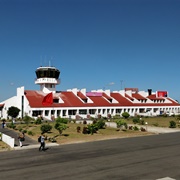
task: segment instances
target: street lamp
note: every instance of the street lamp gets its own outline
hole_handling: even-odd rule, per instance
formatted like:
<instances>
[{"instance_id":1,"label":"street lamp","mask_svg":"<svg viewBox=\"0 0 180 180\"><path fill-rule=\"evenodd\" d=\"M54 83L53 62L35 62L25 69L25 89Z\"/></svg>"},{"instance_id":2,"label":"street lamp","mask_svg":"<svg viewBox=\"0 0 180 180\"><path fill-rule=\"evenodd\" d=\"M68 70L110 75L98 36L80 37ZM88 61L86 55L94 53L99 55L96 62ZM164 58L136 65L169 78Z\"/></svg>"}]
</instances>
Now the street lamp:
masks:
<instances>
[{"instance_id":1,"label":"street lamp","mask_svg":"<svg viewBox=\"0 0 180 180\"><path fill-rule=\"evenodd\" d=\"M110 128L110 119L108 119L109 125Z\"/></svg>"},{"instance_id":2,"label":"street lamp","mask_svg":"<svg viewBox=\"0 0 180 180\"><path fill-rule=\"evenodd\" d=\"M146 132L147 130L147 128L148 122L145 122L146 128Z\"/></svg>"}]
</instances>

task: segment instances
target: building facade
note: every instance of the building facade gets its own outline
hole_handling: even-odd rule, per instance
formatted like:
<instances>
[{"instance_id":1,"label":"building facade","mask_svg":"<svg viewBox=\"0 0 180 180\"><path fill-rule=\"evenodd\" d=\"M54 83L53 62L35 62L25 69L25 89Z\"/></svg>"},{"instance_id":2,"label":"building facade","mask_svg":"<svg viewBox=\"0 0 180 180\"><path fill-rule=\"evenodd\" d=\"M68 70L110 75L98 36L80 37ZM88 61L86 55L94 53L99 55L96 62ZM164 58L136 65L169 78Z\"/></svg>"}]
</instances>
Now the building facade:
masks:
<instances>
[{"instance_id":1,"label":"building facade","mask_svg":"<svg viewBox=\"0 0 180 180\"><path fill-rule=\"evenodd\" d=\"M167 91L159 91L153 92L150 88L146 91L139 91L138 88L126 88L123 90L118 91L102 90L102 89L86 92L86 89L70 89L66 91L56 91L56 85L60 84L59 76L60 72L57 68L53 67L39 67L36 71L36 77L35 84L40 85L40 90L27 90L23 87L18 87L16 95L0 103L0 117L7 119L8 117L7 112L10 106L14 106L20 109L19 117L21 118L27 115L34 118L41 117L48 120L52 120L59 116L64 118L79 119L84 119L104 117L112 117L118 115L122 116L120 115L124 112L128 112L132 116L140 115L141 116L157 116L162 114L175 115L180 114L180 104L174 99L170 98Z\"/></svg>"}]
</instances>

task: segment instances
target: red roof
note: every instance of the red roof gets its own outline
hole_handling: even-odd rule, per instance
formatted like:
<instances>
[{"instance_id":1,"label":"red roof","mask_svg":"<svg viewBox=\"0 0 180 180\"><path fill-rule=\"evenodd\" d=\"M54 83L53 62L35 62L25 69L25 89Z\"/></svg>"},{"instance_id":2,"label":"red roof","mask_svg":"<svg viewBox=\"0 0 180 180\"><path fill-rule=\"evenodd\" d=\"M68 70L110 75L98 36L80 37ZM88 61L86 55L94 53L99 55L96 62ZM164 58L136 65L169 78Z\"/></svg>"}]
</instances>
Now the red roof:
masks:
<instances>
[{"instance_id":1,"label":"red roof","mask_svg":"<svg viewBox=\"0 0 180 180\"><path fill-rule=\"evenodd\" d=\"M137 93L133 93L132 96L133 97L138 100L146 100L146 98L141 95Z\"/></svg>"},{"instance_id":2,"label":"red roof","mask_svg":"<svg viewBox=\"0 0 180 180\"><path fill-rule=\"evenodd\" d=\"M178 106L180 105L178 102L174 101L169 98L167 98L171 103L164 103L160 102L156 103L135 103L129 100L130 99L129 97L125 97L119 93L117 92L111 92L109 97L107 94L103 93L103 96L89 96L89 97L92 101L92 103L87 103L80 100L79 97L82 99L88 99L87 97L80 92L77 93L77 97L73 92L65 91L64 92L60 92L53 94L53 99L56 99L56 101L54 101L52 105L46 106L47 107L91 107L110 106L114 106L112 107L119 106L173 106ZM43 107L42 102L44 98L47 94L44 93L40 91L35 91L27 90L26 89L25 94L29 102L30 107L35 108L39 107ZM149 99L154 100L154 98L160 100L158 99L162 99L164 100L165 98L155 98L155 95L151 95L147 97L146 98L138 94L134 95L133 94L133 98ZM112 103L112 102L107 100L112 100L113 98L117 101L116 103ZM57 99L60 99L59 103L58 101L57 103Z\"/></svg>"},{"instance_id":3,"label":"red roof","mask_svg":"<svg viewBox=\"0 0 180 180\"><path fill-rule=\"evenodd\" d=\"M109 100L112 100L112 98L105 93L101 94L104 95L102 96Z\"/></svg>"},{"instance_id":4,"label":"red roof","mask_svg":"<svg viewBox=\"0 0 180 180\"><path fill-rule=\"evenodd\" d=\"M78 95L81 99L86 100L87 98L83 93L79 92L77 92L77 97Z\"/></svg>"},{"instance_id":5,"label":"red roof","mask_svg":"<svg viewBox=\"0 0 180 180\"><path fill-rule=\"evenodd\" d=\"M156 97L156 94L152 94L146 97L149 99L154 100L164 100L164 98L160 97Z\"/></svg>"},{"instance_id":6,"label":"red roof","mask_svg":"<svg viewBox=\"0 0 180 180\"><path fill-rule=\"evenodd\" d=\"M111 97L112 97L120 103L117 105L122 106L129 106L133 105L133 103L125 97L124 98L121 94L117 93L111 93Z\"/></svg>"},{"instance_id":7,"label":"red roof","mask_svg":"<svg viewBox=\"0 0 180 180\"><path fill-rule=\"evenodd\" d=\"M129 98L132 102L134 99L135 98L133 98L127 94L125 92L125 97Z\"/></svg>"}]
</instances>

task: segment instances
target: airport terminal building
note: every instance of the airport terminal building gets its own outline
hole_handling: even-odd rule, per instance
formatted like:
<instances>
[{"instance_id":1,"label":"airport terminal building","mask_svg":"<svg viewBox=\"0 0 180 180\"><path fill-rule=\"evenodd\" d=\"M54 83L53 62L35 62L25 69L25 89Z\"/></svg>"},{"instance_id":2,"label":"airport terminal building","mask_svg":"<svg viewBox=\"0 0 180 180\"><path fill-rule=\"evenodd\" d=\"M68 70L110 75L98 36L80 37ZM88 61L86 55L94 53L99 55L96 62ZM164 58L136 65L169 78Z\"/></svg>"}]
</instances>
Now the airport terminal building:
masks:
<instances>
[{"instance_id":1,"label":"airport terminal building","mask_svg":"<svg viewBox=\"0 0 180 180\"><path fill-rule=\"evenodd\" d=\"M123 90L118 91L102 90L102 89L86 92L86 89L69 89L66 91L56 91L56 85L60 84L59 75L60 77L60 72L57 68L48 66L46 67L40 67L36 69L36 77L35 84L40 85L40 90L27 90L23 87L18 87L16 95L0 103L0 117L7 119L8 117L7 112L9 107L14 106L20 109L19 118L23 117L27 115L34 118L41 117L44 119L51 120L59 116L63 118L80 119L84 119L106 117L112 117L116 115L120 115L124 112L128 112L132 116L140 115L141 116L155 116L163 114L174 115L180 114L180 104L175 100L169 97L167 91L158 91L153 92L151 88L146 91L139 91L138 88L126 88Z\"/></svg>"}]
</instances>

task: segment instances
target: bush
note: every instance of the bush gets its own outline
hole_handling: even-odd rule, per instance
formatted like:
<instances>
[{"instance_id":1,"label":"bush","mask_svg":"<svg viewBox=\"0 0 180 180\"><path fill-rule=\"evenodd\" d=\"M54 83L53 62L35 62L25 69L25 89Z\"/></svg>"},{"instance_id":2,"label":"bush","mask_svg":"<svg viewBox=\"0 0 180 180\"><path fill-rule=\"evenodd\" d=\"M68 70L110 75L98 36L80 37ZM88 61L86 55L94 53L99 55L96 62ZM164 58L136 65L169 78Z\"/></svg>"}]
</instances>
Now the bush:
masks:
<instances>
[{"instance_id":1,"label":"bush","mask_svg":"<svg viewBox=\"0 0 180 180\"><path fill-rule=\"evenodd\" d=\"M142 127L140 129L143 133L144 131L145 133L146 129Z\"/></svg>"},{"instance_id":2,"label":"bush","mask_svg":"<svg viewBox=\"0 0 180 180\"><path fill-rule=\"evenodd\" d=\"M92 124L96 124L97 122L97 120L93 120Z\"/></svg>"},{"instance_id":3,"label":"bush","mask_svg":"<svg viewBox=\"0 0 180 180\"><path fill-rule=\"evenodd\" d=\"M87 121L85 120L83 120L83 124L87 124Z\"/></svg>"},{"instance_id":4,"label":"bush","mask_svg":"<svg viewBox=\"0 0 180 180\"><path fill-rule=\"evenodd\" d=\"M23 119L25 123L25 124L29 124L32 119L31 117L26 115Z\"/></svg>"},{"instance_id":5,"label":"bush","mask_svg":"<svg viewBox=\"0 0 180 180\"><path fill-rule=\"evenodd\" d=\"M50 131L51 131L52 127L52 126L48 124L43 124L45 125L42 125L40 129L41 129L42 133L46 133Z\"/></svg>"},{"instance_id":6,"label":"bush","mask_svg":"<svg viewBox=\"0 0 180 180\"><path fill-rule=\"evenodd\" d=\"M103 120L99 120L96 122L98 129L104 129L105 127L105 121Z\"/></svg>"},{"instance_id":7,"label":"bush","mask_svg":"<svg viewBox=\"0 0 180 180\"><path fill-rule=\"evenodd\" d=\"M54 119L56 120L56 123L60 123L67 124L68 123L68 119L57 117L59 118Z\"/></svg>"},{"instance_id":8,"label":"bush","mask_svg":"<svg viewBox=\"0 0 180 180\"><path fill-rule=\"evenodd\" d=\"M85 134L89 134L90 133L88 128L87 127L83 127L83 129L82 133Z\"/></svg>"},{"instance_id":9,"label":"bush","mask_svg":"<svg viewBox=\"0 0 180 180\"><path fill-rule=\"evenodd\" d=\"M170 128L176 128L176 122L174 121L170 121L169 129Z\"/></svg>"},{"instance_id":10,"label":"bush","mask_svg":"<svg viewBox=\"0 0 180 180\"><path fill-rule=\"evenodd\" d=\"M122 115L125 119L129 118L130 114L127 112L123 112Z\"/></svg>"},{"instance_id":11,"label":"bush","mask_svg":"<svg viewBox=\"0 0 180 180\"><path fill-rule=\"evenodd\" d=\"M121 131L123 128L127 129L128 127L126 121L122 119L118 120L116 120L117 128L119 128Z\"/></svg>"},{"instance_id":12,"label":"bush","mask_svg":"<svg viewBox=\"0 0 180 180\"><path fill-rule=\"evenodd\" d=\"M78 133L80 133L81 129L80 125L79 127L78 125L77 128L76 128Z\"/></svg>"},{"instance_id":13,"label":"bush","mask_svg":"<svg viewBox=\"0 0 180 180\"><path fill-rule=\"evenodd\" d=\"M89 124L91 125L87 125L89 126L87 127L90 134L92 135L97 132L98 129L96 124Z\"/></svg>"},{"instance_id":14,"label":"bush","mask_svg":"<svg viewBox=\"0 0 180 180\"><path fill-rule=\"evenodd\" d=\"M140 120L139 124L141 125L145 125L145 121L144 120L140 118Z\"/></svg>"},{"instance_id":15,"label":"bush","mask_svg":"<svg viewBox=\"0 0 180 180\"><path fill-rule=\"evenodd\" d=\"M57 142L55 138L56 137L50 137L49 136L48 141L53 142Z\"/></svg>"},{"instance_id":16,"label":"bush","mask_svg":"<svg viewBox=\"0 0 180 180\"><path fill-rule=\"evenodd\" d=\"M21 132L22 132L23 128L22 127L18 127L18 131Z\"/></svg>"},{"instance_id":17,"label":"bush","mask_svg":"<svg viewBox=\"0 0 180 180\"><path fill-rule=\"evenodd\" d=\"M138 131L140 129L136 126L135 126L132 128L136 131Z\"/></svg>"},{"instance_id":18,"label":"bush","mask_svg":"<svg viewBox=\"0 0 180 180\"><path fill-rule=\"evenodd\" d=\"M27 130L23 130L22 133L27 133Z\"/></svg>"},{"instance_id":19,"label":"bush","mask_svg":"<svg viewBox=\"0 0 180 180\"><path fill-rule=\"evenodd\" d=\"M17 126L13 124L15 123L11 123L7 125L9 128L15 129L16 127Z\"/></svg>"},{"instance_id":20,"label":"bush","mask_svg":"<svg viewBox=\"0 0 180 180\"><path fill-rule=\"evenodd\" d=\"M31 131L28 131L27 134L33 136L35 134Z\"/></svg>"},{"instance_id":21,"label":"bush","mask_svg":"<svg viewBox=\"0 0 180 180\"><path fill-rule=\"evenodd\" d=\"M57 131L58 129L60 136L62 134L63 130L67 129L67 125L63 123L56 122L55 126L54 126Z\"/></svg>"},{"instance_id":22,"label":"bush","mask_svg":"<svg viewBox=\"0 0 180 180\"><path fill-rule=\"evenodd\" d=\"M133 119L133 123L136 124L140 123L140 118L136 117L134 118Z\"/></svg>"},{"instance_id":23,"label":"bush","mask_svg":"<svg viewBox=\"0 0 180 180\"><path fill-rule=\"evenodd\" d=\"M35 120L35 124L42 124L42 119L40 118L38 118Z\"/></svg>"}]
</instances>

